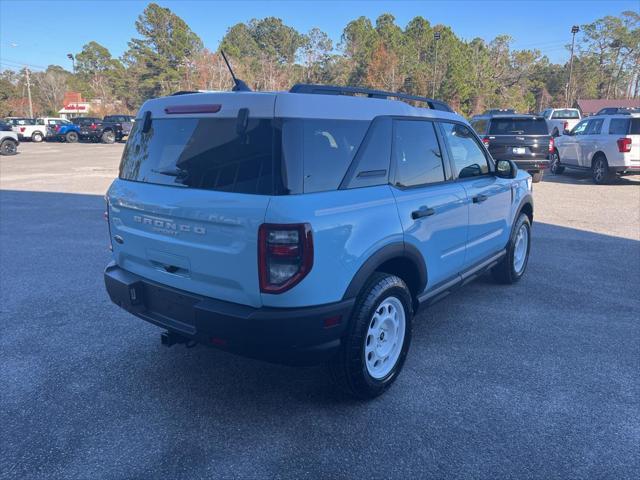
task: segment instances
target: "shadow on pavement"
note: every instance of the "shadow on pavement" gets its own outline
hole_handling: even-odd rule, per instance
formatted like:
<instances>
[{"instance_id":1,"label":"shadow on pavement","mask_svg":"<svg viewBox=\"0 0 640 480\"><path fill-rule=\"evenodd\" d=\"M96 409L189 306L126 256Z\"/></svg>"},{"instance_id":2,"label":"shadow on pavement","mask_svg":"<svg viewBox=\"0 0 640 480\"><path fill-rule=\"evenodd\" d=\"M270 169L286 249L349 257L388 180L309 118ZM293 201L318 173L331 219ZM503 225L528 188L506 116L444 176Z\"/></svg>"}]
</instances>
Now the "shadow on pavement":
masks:
<instances>
[{"instance_id":1,"label":"shadow on pavement","mask_svg":"<svg viewBox=\"0 0 640 480\"><path fill-rule=\"evenodd\" d=\"M595 186L590 171L586 171L566 169L562 174L555 175L546 170L542 181L547 182L582 185L582 184ZM624 185L640 187L640 175L632 175L630 176L618 176L611 182L607 185L613 185L620 186Z\"/></svg>"},{"instance_id":2,"label":"shadow on pavement","mask_svg":"<svg viewBox=\"0 0 640 480\"><path fill-rule=\"evenodd\" d=\"M254 478L278 476L284 478L363 477L413 478L417 477L504 478L631 477L640 467L637 454L640 333L639 321L640 242L545 224L534 224L532 252L527 274L516 286L500 287L484 277L418 315L410 354L401 377L386 395L368 403L350 401L334 391L323 368L293 368L257 362L207 348L160 347L160 330L112 306L103 288L102 271L109 258L102 196L0 191L0 250L2 390L1 438L5 471L15 478L230 477Z\"/></svg>"}]
</instances>

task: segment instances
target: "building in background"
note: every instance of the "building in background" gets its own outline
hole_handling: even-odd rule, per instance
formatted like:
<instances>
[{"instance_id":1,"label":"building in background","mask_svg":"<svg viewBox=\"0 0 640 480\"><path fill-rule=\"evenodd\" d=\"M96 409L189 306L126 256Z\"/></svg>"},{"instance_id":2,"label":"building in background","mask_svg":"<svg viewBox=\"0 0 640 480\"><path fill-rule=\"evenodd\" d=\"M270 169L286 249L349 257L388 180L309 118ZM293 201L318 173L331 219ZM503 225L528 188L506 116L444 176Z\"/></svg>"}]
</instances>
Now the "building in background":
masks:
<instances>
[{"instance_id":1,"label":"building in background","mask_svg":"<svg viewBox=\"0 0 640 480\"><path fill-rule=\"evenodd\" d=\"M579 109L583 117L593 115L602 109L607 107L628 108L640 108L640 98L635 99L579 99L574 103L573 107Z\"/></svg>"},{"instance_id":2,"label":"building in background","mask_svg":"<svg viewBox=\"0 0 640 480\"><path fill-rule=\"evenodd\" d=\"M63 118L69 119L80 116L88 116L91 110L91 102L83 99L81 93L77 92L66 92L63 101L63 107L58 112L59 116Z\"/></svg>"}]
</instances>

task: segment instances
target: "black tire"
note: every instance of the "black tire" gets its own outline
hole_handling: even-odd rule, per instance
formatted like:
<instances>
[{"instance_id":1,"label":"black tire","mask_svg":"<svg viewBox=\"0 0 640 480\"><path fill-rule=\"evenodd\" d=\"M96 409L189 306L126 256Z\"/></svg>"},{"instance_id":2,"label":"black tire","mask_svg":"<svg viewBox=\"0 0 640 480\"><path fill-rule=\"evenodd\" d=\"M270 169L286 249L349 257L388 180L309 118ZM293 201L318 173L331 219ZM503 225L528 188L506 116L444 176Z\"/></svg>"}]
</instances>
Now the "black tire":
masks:
<instances>
[{"instance_id":1,"label":"black tire","mask_svg":"<svg viewBox=\"0 0 640 480\"><path fill-rule=\"evenodd\" d=\"M601 185L609 183L612 181L614 176L608 166L607 158L602 154L598 154L593 158L592 163L592 177L594 184Z\"/></svg>"},{"instance_id":2,"label":"black tire","mask_svg":"<svg viewBox=\"0 0 640 480\"><path fill-rule=\"evenodd\" d=\"M41 132L37 131L36 131L32 133L31 140L36 143L39 143L43 141L44 140L44 136Z\"/></svg>"},{"instance_id":3,"label":"black tire","mask_svg":"<svg viewBox=\"0 0 640 480\"><path fill-rule=\"evenodd\" d=\"M550 163L550 173L555 175L559 175L563 173L565 169L565 167L561 165L560 160L559 154L557 150L553 150L555 151L551 154Z\"/></svg>"},{"instance_id":4,"label":"black tire","mask_svg":"<svg viewBox=\"0 0 640 480\"><path fill-rule=\"evenodd\" d=\"M104 131L101 137L102 142L107 144L111 144L115 143L116 139L116 137L115 133L111 130L107 130L105 131Z\"/></svg>"},{"instance_id":5,"label":"black tire","mask_svg":"<svg viewBox=\"0 0 640 480\"><path fill-rule=\"evenodd\" d=\"M376 272L365 285L357 298L347 331L343 337L340 352L329 362L329 368L331 375L335 382L342 390L355 397L363 399L368 399L376 397L386 391L396 379L404 364L411 340L413 311L411 294L404 281L395 275ZM381 314L382 309L381 304L390 300L402 305L404 315L405 319L404 332L397 359L390 371L379 378L375 378L369 371L365 357L366 346L372 341L384 344L384 329L379 337L372 340L373 336L369 331L378 320L374 320L374 313ZM372 355L371 350L367 355ZM395 350L392 345L391 351Z\"/></svg>"},{"instance_id":6,"label":"black tire","mask_svg":"<svg viewBox=\"0 0 640 480\"><path fill-rule=\"evenodd\" d=\"M66 142L69 143L75 143L79 140L79 136L77 132L71 131L72 132L68 132L64 137Z\"/></svg>"},{"instance_id":7,"label":"black tire","mask_svg":"<svg viewBox=\"0 0 640 480\"><path fill-rule=\"evenodd\" d=\"M538 183L542 180L544 171L543 173L541 170L540 172L536 172L532 174L532 179L533 183Z\"/></svg>"},{"instance_id":8,"label":"black tire","mask_svg":"<svg viewBox=\"0 0 640 480\"><path fill-rule=\"evenodd\" d=\"M531 243L531 225L528 216L522 212L513 227L507 248L507 253L498 264L492 270L492 274L494 278L498 283L507 284L512 284L520 280L525 273L528 262ZM527 240L524 261L521 267L517 269L515 258L517 237L522 227L526 229Z\"/></svg>"},{"instance_id":9,"label":"black tire","mask_svg":"<svg viewBox=\"0 0 640 480\"><path fill-rule=\"evenodd\" d=\"M18 142L10 138L7 138L0 143L0 154L8 156L16 155L17 153Z\"/></svg>"}]
</instances>

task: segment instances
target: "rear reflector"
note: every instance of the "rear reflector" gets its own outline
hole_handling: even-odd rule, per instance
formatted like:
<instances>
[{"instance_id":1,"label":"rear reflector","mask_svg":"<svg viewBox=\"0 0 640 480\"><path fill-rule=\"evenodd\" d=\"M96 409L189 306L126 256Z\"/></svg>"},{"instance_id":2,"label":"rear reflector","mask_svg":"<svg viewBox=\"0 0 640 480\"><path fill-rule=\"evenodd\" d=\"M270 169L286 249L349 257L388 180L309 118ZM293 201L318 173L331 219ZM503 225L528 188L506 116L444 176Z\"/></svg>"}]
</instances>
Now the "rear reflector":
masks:
<instances>
[{"instance_id":1,"label":"rear reflector","mask_svg":"<svg viewBox=\"0 0 640 480\"><path fill-rule=\"evenodd\" d=\"M221 104L197 104L193 105L175 105L166 107L164 110L166 114L179 114L202 113L217 113L221 108Z\"/></svg>"},{"instance_id":2,"label":"rear reflector","mask_svg":"<svg viewBox=\"0 0 640 480\"><path fill-rule=\"evenodd\" d=\"M342 315L337 315L330 317L326 318L323 320L324 328L331 328L336 326L340 324L342 319Z\"/></svg>"}]
</instances>

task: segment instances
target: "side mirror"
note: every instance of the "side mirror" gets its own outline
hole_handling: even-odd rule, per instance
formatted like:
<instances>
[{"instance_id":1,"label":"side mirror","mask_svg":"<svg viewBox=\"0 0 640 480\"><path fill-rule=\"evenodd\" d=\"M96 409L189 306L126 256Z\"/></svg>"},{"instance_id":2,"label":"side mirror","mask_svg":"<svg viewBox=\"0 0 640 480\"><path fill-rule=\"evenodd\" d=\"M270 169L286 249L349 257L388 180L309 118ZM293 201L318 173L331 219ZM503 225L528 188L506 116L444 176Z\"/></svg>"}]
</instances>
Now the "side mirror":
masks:
<instances>
[{"instance_id":1,"label":"side mirror","mask_svg":"<svg viewBox=\"0 0 640 480\"><path fill-rule=\"evenodd\" d=\"M566 135L571 136L572 134L570 130L565 129L563 132L563 135Z\"/></svg>"},{"instance_id":2,"label":"side mirror","mask_svg":"<svg viewBox=\"0 0 640 480\"><path fill-rule=\"evenodd\" d=\"M497 177L511 179L515 178L517 176L518 168L516 164L511 160L498 160L496 163L496 169L495 174Z\"/></svg>"}]
</instances>

